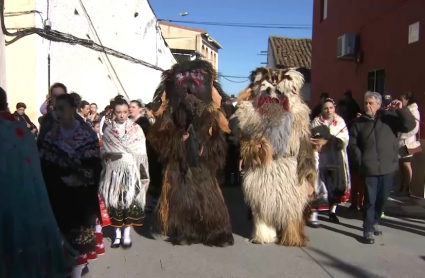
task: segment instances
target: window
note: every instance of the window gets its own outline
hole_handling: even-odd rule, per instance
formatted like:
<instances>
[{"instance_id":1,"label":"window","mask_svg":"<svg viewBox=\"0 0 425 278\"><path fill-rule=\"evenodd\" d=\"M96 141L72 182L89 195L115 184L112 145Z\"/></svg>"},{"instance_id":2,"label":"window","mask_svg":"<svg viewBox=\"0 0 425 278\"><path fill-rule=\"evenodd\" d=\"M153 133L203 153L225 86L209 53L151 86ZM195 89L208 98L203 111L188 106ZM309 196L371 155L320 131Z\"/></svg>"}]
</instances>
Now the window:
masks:
<instances>
[{"instance_id":1,"label":"window","mask_svg":"<svg viewBox=\"0 0 425 278\"><path fill-rule=\"evenodd\" d=\"M368 90L371 91L380 93L381 95L384 94L385 90L385 69L379 69L381 70L370 71L368 75Z\"/></svg>"},{"instance_id":2,"label":"window","mask_svg":"<svg viewBox=\"0 0 425 278\"><path fill-rule=\"evenodd\" d=\"M418 22L411 24L409 27L408 43L410 44L419 41L419 22Z\"/></svg>"},{"instance_id":3,"label":"window","mask_svg":"<svg viewBox=\"0 0 425 278\"><path fill-rule=\"evenodd\" d=\"M321 19L322 21L326 19L327 18L328 8L328 0L322 0L321 3L321 9L322 7L321 15Z\"/></svg>"}]
</instances>

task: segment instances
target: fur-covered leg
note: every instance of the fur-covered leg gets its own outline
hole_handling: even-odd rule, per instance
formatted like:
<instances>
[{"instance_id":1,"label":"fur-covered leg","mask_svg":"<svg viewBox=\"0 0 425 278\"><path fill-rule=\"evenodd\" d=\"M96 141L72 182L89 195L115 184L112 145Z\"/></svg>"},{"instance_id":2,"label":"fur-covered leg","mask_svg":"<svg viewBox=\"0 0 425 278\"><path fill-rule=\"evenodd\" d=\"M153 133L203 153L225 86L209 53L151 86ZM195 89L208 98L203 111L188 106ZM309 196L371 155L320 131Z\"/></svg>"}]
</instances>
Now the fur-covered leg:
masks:
<instances>
[{"instance_id":1,"label":"fur-covered leg","mask_svg":"<svg viewBox=\"0 0 425 278\"><path fill-rule=\"evenodd\" d=\"M272 243L276 242L276 229L273 227L266 224L261 218L256 215L254 215L254 228L253 235L251 241L252 243L261 244L265 244Z\"/></svg>"},{"instance_id":2,"label":"fur-covered leg","mask_svg":"<svg viewBox=\"0 0 425 278\"><path fill-rule=\"evenodd\" d=\"M169 208L169 193L170 185L168 179L168 169L165 170L164 176L162 190L158 204L156 213L160 230L161 235L167 236L168 232L168 228Z\"/></svg>"},{"instance_id":3,"label":"fur-covered leg","mask_svg":"<svg viewBox=\"0 0 425 278\"><path fill-rule=\"evenodd\" d=\"M309 239L306 235L305 232L305 226L303 220L298 220L300 221L295 221L287 223L286 227L283 230L283 232L281 238L279 242L280 245L288 246L301 247L306 246Z\"/></svg>"}]
</instances>

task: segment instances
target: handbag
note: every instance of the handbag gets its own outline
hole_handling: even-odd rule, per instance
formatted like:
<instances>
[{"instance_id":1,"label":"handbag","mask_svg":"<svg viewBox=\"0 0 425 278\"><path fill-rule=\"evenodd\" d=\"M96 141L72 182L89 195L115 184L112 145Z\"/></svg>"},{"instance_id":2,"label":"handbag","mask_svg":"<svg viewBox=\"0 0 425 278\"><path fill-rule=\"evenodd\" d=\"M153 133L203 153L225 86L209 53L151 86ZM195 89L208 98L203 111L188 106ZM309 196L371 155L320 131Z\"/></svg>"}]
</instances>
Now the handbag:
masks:
<instances>
[{"instance_id":1,"label":"handbag","mask_svg":"<svg viewBox=\"0 0 425 278\"><path fill-rule=\"evenodd\" d=\"M422 152L422 147L420 141L420 130L418 130L417 141L419 142L419 146L414 148L409 148L406 146L407 151L409 155L411 155Z\"/></svg>"},{"instance_id":2,"label":"handbag","mask_svg":"<svg viewBox=\"0 0 425 278\"><path fill-rule=\"evenodd\" d=\"M103 227L111 225L111 221L109 215L107 211L106 206L102 197L100 193L98 191L98 195L100 210L101 214L102 226Z\"/></svg>"}]
</instances>

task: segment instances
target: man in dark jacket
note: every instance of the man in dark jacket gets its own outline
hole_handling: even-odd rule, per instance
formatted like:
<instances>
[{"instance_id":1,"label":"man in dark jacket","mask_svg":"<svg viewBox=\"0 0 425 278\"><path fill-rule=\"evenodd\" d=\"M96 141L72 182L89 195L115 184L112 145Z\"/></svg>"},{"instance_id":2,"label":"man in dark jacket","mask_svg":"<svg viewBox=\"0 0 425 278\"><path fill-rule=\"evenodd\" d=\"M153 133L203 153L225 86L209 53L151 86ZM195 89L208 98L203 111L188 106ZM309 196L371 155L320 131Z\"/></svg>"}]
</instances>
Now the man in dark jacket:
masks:
<instances>
[{"instance_id":1,"label":"man in dark jacket","mask_svg":"<svg viewBox=\"0 0 425 278\"><path fill-rule=\"evenodd\" d=\"M413 130L416 124L414 118L406 107L403 107L400 101L396 100L392 101L385 109L381 109L382 97L379 93L373 92L366 92L364 99L364 108L365 114L358 118L353 124L350 130L350 139L349 146L351 153L353 166L359 168L361 176L365 183L365 189L363 213L363 219L364 237L365 243L374 244L374 235L381 235L382 231L379 228L378 224L385 207L385 204L392 188L394 173L398 166L398 149L397 132L405 133Z\"/></svg>"}]
</instances>

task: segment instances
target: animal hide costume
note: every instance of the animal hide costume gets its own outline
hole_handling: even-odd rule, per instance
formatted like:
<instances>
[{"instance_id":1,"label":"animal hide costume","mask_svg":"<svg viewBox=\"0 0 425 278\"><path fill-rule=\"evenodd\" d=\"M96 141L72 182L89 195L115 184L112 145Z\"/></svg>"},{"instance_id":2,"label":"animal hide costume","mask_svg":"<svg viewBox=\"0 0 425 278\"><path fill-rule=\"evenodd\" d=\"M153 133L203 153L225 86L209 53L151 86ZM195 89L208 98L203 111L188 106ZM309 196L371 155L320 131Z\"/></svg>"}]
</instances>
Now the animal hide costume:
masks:
<instances>
[{"instance_id":1,"label":"animal hide costume","mask_svg":"<svg viewBox=\"0 0 425 278\"><path fill-rule=\"evenodd\" d=\"M154 97L154 102L161 105L156 113L156 122L151 128L148 136L148 140L158 153L164 166L162 191L156 211L159 227L163 235L168 235L172 244L183 244L202 243L209 246L225 246L234 244L229 214L216 178L216 172L224 167L227 148L225 133L229 133L228 123L220 108L222 98L226 97L215 80L216 73L211 64L205 61L188 61L174 65L172 69L164 72L162 81L157 90Z\"/></svg>"},{"instance_id":2,"label":"animal hide costume","mask_svg":"<svg viewBox=\"0 0 425 278\"><path fill-rule=\"evenodd\" d=\"M254 228L252 242L261 244L276 242L281 245L290 246L305 246L308 240L304 230L304 211L308 203L309 187L314 185L317 176L315 157L310 139L309 118L310 109L303 101L300 95L300 89L303 85L304 81L302 74L293 69L277 69L259 68L251 73L251 83L247 89L239 95L237 115L239 122L241 156L244 160L245 172L243 188L246 200L253 213Z\"/></svg>"}]
</instances>

